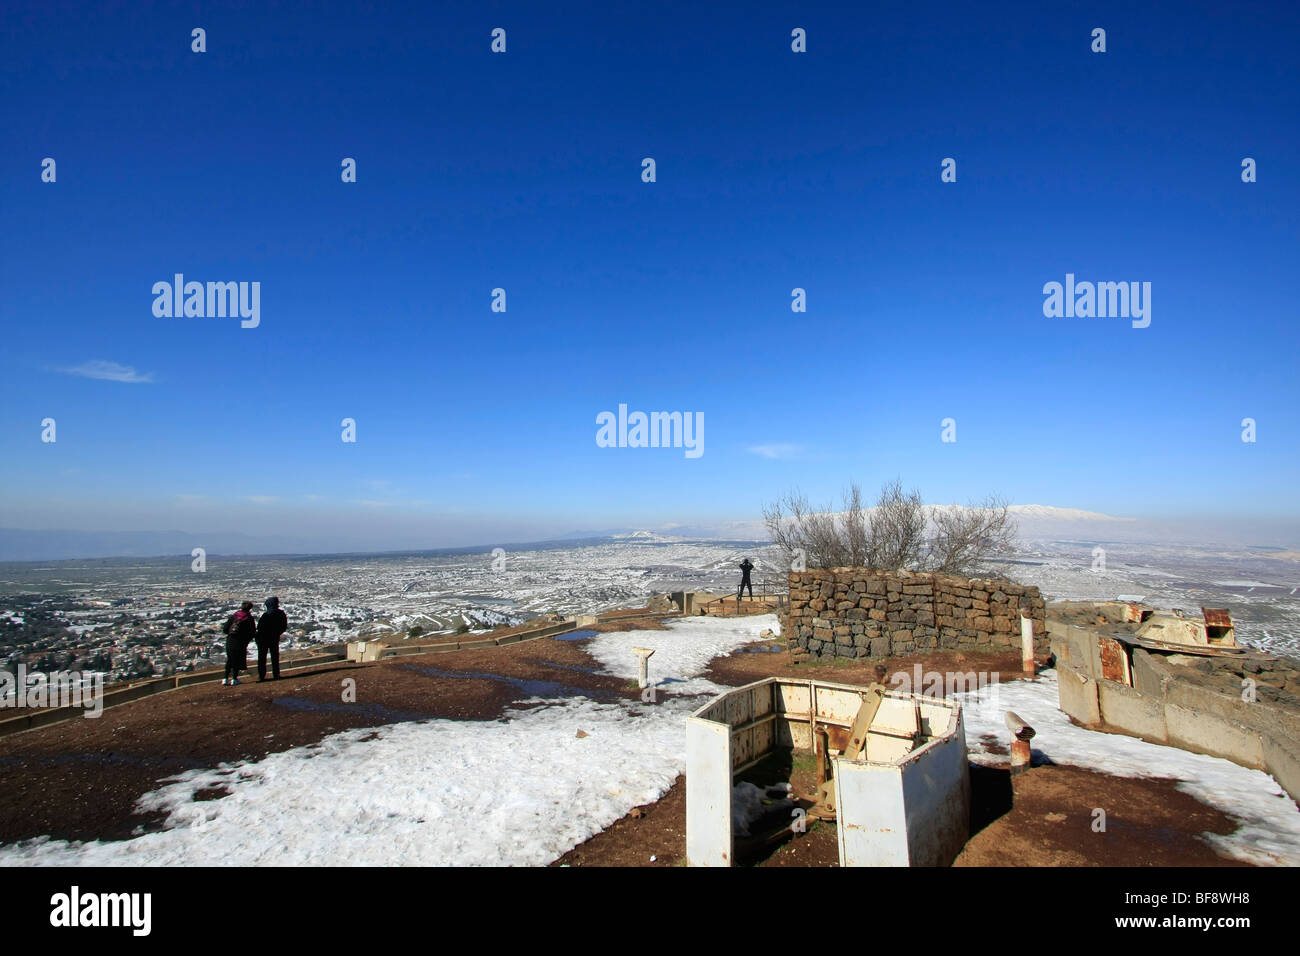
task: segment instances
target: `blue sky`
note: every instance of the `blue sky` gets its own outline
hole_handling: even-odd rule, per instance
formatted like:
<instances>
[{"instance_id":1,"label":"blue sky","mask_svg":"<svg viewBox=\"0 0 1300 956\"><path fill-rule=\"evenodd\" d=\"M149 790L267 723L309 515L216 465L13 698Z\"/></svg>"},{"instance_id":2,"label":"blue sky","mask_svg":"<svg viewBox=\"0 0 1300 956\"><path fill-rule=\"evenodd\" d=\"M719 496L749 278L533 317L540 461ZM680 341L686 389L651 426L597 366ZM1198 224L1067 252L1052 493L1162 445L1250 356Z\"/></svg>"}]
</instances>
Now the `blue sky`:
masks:
<instances>
[{"instance_id":1,"label":"blue sky","mask_svg":"<svg viewBox=\"0 0 1300 956\"><path fill-rule=\"evenodd\" d=\"M115 530L200 529L325 536L338 546L445 546L590 529L751 519L791 485L828 500L852 477L871 489L896 475L937 503L984 496L1137 516L1297 516L1297 186L1300 7L1217 4L670 4L366 4L130 5L104 13L44 3L9 5L0 50L4 148L0 155L0 308L7 356L0 411L2 527ZM242 330L236 318L155 318L151 287L179 272L194 280L261 282L261 326ZM1042 285L1070 272L1082 280L1151 282L1151 325L1139 330L1122 318L1044 318ZM596 415L618 407L703 413L705 452L596 446ZM86 377L98 361L133 369L143 383ZM1090 52L1092 28L1107 29L1107 53ZM340 182L342 158L357 159L357 183ZM191 28L207 30L207 53L191 53ZM507 30L507 53L490 52L492 28ZM792 288L807 289L807 313L790 311ZM957 183L939 181L944 157L957 159ZM806 29L808 53L790 51L792 28ZM57 160L57 183L41 183L42 158ZM1257 160L1258 182L1241 182L1242 158ZM342 418L357 420L357 442L340 441ZM641 182L642 158L656 159L657 182ZM57 442L40 441L43 418L57 420ZM956 419L957 442L941 442L941 420ZM1257 420L1257 442L1240 441L1244 417ZM507 312L489 310L495 287L507 290Z\"/></svg>"}]
</instances>

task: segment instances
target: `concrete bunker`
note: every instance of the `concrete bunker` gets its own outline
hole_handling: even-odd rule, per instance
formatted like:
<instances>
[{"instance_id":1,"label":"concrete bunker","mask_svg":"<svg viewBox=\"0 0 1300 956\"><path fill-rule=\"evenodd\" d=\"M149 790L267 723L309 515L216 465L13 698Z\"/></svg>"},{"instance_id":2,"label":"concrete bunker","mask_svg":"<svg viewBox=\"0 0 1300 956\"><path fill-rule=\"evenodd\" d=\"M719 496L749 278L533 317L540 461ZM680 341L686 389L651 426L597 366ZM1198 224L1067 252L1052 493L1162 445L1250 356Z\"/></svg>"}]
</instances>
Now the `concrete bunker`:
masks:
<instances>
[{"instance_id":1,"label":"concrete bunker","mask_svg":"<svg viewBox=\"0 0 1300 956\"><path fill-rule=\"evenodd\" d=\"M1055 607L1049 629L1058 677L1059 708L1081 726L1136 736L1148 741L1223 758L1271 774L1293 799L1300 802L1300 710L1296 694L1284 693L1281 688L1300 687L1300 668L1292 661L1236 643L1231 616L1225 609L1203 608L1201 620L1185 613L1155 610L1136 602L1063 602Z\"/></svg>"},{"instance_id":2,"label":"concrete bunker","mask_svg":"<svg viewBox=\"0 0 1300 956\"><path fill-rule=\"evenodd\" d=\"M777 751L810 752L829 765L840 866L904 866L949 865L965 845L969 833L970 783L961 706L952 701L870 687L773 677L726 692L694 712L687 720L687 858L692 866L731 866L735 858L733 790L736 777Z\"/></svg>"}]
</instances>

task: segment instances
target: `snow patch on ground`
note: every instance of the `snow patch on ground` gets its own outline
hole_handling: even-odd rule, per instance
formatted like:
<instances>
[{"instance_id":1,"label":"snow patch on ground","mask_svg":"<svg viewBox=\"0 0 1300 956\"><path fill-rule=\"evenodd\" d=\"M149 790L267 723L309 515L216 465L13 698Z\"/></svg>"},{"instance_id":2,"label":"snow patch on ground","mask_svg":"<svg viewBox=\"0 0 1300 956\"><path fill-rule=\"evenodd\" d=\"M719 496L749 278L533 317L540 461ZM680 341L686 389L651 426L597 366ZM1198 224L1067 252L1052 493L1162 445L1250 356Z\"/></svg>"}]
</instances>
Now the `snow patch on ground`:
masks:
<instances>
[{"instance_id":1,"label":"snow patch on ground","mask_svg":"<svg viewBox=\"0 0 1300 956\"><path fill-rule=\"evenodd\" d=\"M668 630L601 633L585 645L609 673L631 679L638 673L633 646L655 647L649 670L660 691L656 703L600 703L582 697L515 708L496 721L433 720L337 733L316 744L246 762L182 774L140 799L140 809L165 812L167 829L119 842L70 843L46 838L0 847L0 865L542 865L598 832L637 806L659 799L685 767L684 717L718 686L697 676L712 658L758 640L763 628L777 628L773 615L731 619L692 618L672 621ZM1193 797L1242 821L1240 829L1227 837L1209 837L1223 852L1259 863L1300 865L1300 813L1270 776L1219 759L1073 726L1059 709L1055 671L1047 671L1035 681L1014 681L957 697L963 704L971 760L996 764L1006 759L984 752L983 735L1006 744L1005 710L1012 709L1037 729L1036 749L1053 761L1122 776L1173 778ZM762 807L758 788L738 794L744 818ZM194 800L196 794L216 787L229 792L218 799Z\"/></svg>"},{"instance_id":2,"label":"snow patch on ground","mask_svg":"<svg viewBox=\"0 0 1300 956\"><path fill-rule=\"evenodd\" d=\"M642 630L600 633L585 648L612 675L635 679L638 674L638 658L631 648L638 647L652 648L656 651L649 661L649 677L660 693L681 694L714 694L722 691L718 684L697 676L713 658L730 653L742 645L765 640L758 635L765 629L779 632L779 624L774 614L735 618L691 617L669 621L668 630Z\"/></svg>"},{"instance_id":3,"label":"snow patch on ground","mask_svg":"<svg viewBox=\"0 0 1300 956\"><path fill-rule=\"evenodd\" d=\"M166 813L165 830L118 842L70 842L41 839L0 848L0 865L275 865L279 866L400 865L543 865L618 820L634 807L661 798L685 767L684 718L700 701L688 695L711 683L694 678L709 660L753 640L776 620L771 615L727 620L671 622L669 631L630 631L597 635L588 646L614 675L636 676L636 658L630 646L655 646L659 674L674 677L654 704L599 703L580 697L533 708L518 707L496 721L433 720L349 731L259 760L182 774L139 800L140 810ZM221 798L195 801L196 793L220 787L230 792Z\"/></svg>"},{"instance_id":4,"label":"snow patch on ground","mask_svg":"<svg viewBox=\"0 0 1300 956\"><path fill-rule=\"evenodd\" d=\"M1033 681L1017 680L997 685L995 693L954 695L962 703L970 760L977 763L1003 766L1008 758L988 753L980 737L990 735L1004 747L1011 738L1003 718L1010 709L1037 730L1032 748L1056 763L1069 765L1118 776L1175 779L1179 789L1241 821L1240 829L1227 836L1205 835L1221 852L1258 864L1300 866L1300 811L1271 775L1239 766L1223 759L1151 743L1123 735L1095 732L1075 726L1059 708L1057 673L1049 669Z\"/></svg>"},{"instance_id":5,"label":"snow patch on ground","mask_svg":"<svg viewBox=\"0 0 1300 956\"><path fill-rule=\"evenodd\" d=\"M121 842L72 843L44 840L0 848L0 864L91 866L136 865L330 866L351 865L543 865L617 820L634 807L660 798L684 767L683 701L645 707L637 717L626 707L575 698L556 705L512 712L503 720L480 722L437 720L350 731L256 761L187 773L141 799L140 809L165 811L168 829ZM194 801L195 792L225 786L230 795L214 800Z\"/></svg>"}]
</instances>

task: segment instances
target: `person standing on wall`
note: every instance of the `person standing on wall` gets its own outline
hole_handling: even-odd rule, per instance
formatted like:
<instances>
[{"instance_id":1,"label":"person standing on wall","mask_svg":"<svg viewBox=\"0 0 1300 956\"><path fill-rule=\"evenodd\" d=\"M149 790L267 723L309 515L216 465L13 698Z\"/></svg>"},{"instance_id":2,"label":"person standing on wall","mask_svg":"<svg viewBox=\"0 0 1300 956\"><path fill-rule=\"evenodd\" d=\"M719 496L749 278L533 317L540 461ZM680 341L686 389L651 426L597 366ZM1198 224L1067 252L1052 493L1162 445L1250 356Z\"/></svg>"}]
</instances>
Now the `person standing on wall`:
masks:
<instances>
[{"instance_id":1,"label":"person standing on wall","mask_svg":"<svg viewBox=\"0 0 1300 956\"><path fill-rule=\"evenodd\" d=\"M738 590L737 602L739 606L744 590L748 587L751 601L753 600L752 584L751 579L751 572L754 566L747 557L746 557L739 566L742 573L742 578Z\"/></svg>"}]
</instances>

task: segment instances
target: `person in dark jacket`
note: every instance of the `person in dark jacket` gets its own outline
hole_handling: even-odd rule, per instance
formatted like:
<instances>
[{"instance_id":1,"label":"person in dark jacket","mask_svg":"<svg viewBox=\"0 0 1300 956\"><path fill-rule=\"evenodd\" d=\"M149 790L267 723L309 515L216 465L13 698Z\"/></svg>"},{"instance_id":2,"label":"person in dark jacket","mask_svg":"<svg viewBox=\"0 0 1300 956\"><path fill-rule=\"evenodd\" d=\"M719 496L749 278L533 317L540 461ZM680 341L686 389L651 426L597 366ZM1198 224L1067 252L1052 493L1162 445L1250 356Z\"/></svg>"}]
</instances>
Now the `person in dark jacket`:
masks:
<instances>
[{"instance_id":1,"label":"person in dark jacket","mask_svg":"<svg viewBox=\"0 0 1300 956\"><path fill-rule=\"evenodd\" d=\"M750 576L752 570L754 566L746 557L739 566L742 573L742 578L738 590L738 605L745 589L748 587L751 600L753 600L752 584Z\"/></svg>"},{"instance_id":2,"label":"person in dark jacket","mask_svg":"<svg viewBox=\"0 0 1300 956\"><path fill-rule=\"evenodd\" d=\"M278 596L270 596L265 603L266 611L258 621L256 637L258 652L258 669L259 681L266 681L266 667L268 651L271 659L273 679L280 679L279 650L280 639L287 629L287 617L284 611L280 609Z\"/></svg>"},{"instance_id":3,"label":"person in dark jacket","mask_svg":"<svg viewBox=\"0 0 1300 956\"><path fill-rule=\"evenodd\" d=\"M227 660L222 685L239 685L238 675L240 671L247 669L247 647L256 635L256 622L251 613L253 606L252 601L244 601L240 610L227 621L225 625Z\"/></svg>"}]
</instances>

